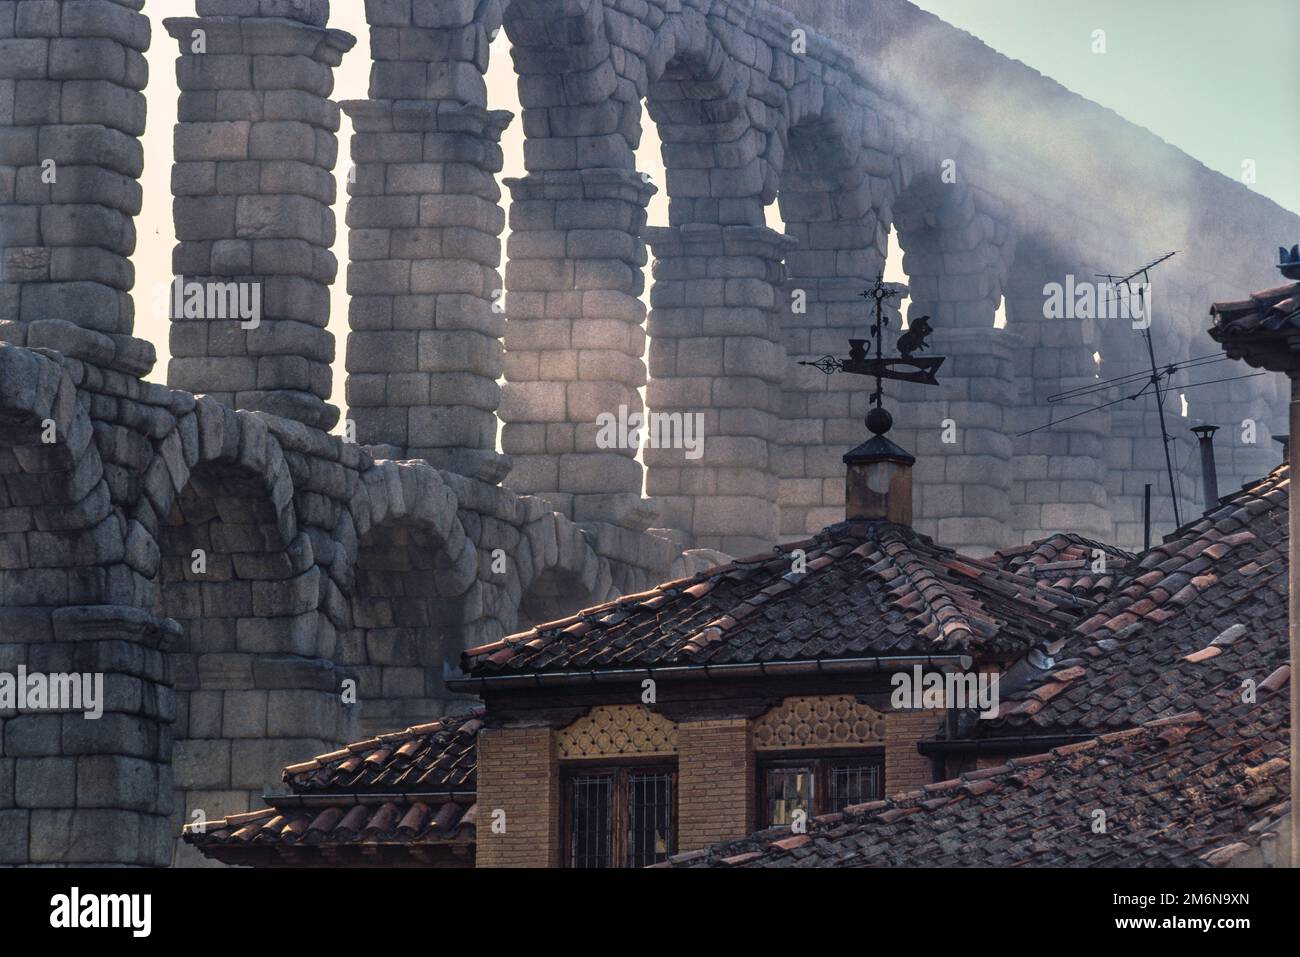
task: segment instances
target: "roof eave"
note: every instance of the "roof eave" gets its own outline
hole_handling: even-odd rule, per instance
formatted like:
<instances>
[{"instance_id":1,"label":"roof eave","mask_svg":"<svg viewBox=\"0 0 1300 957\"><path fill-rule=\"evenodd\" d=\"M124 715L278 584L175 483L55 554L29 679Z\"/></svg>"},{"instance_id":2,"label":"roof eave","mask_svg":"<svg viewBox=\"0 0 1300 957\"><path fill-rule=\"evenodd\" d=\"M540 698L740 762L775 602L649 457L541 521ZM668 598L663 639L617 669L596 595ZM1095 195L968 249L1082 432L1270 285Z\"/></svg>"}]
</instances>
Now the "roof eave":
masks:
<instances>
[{"instance_id":1,"label":"roof eave","mask_svg":"<svg viewBox=\"0 0 1300 957\"><path fill-rule=\"evenodd\" d=\"M942 668L957 666L968 669L972 662L972 655L934 655L880 656L792 661L655 666L609 669L589 669L549 672L531 672L491 675L475 675L447 680L449 690L472 693L481 690L525 686L546 687L588 684L621 684L645 679L670 680L740 679L760 677L784 677L803 674L842 674L876 672L903 666L921 665Z\"/></svg>"}]
</instances>

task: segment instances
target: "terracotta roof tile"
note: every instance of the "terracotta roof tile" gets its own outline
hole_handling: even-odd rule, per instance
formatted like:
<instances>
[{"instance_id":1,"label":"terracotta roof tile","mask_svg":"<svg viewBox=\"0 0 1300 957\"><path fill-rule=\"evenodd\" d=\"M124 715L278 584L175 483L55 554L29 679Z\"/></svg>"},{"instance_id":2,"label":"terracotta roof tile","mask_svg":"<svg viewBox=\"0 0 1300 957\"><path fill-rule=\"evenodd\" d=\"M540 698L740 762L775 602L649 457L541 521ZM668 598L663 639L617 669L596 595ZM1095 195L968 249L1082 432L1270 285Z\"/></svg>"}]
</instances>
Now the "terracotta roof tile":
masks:
<instances>
[{"instance_id":1,"label":"terracotta roof tile","mask_svg":"<svg viewBox=\"0 0 1300 957\"><path fill-rule=\"evenodd\" d=\"M1243 704L1233 690L1225 690L1201 713L1175 715L1141 727L976 772L921 792L848 809L834 824L812 820L807 833L791 839L771 830L705 849L688 860L672 859L671 866L718 867L912 867L916 866L1193 867L1222 866L1259 847L1267 836L1277 837L1280 819L1287 811L1289 718L1285 691L1264 695L1257 704ZM1104 833L1091 827L1093 809L1106 810Z\"/></svg>"},{"instance_id":2,"label":"terracotta roof tile","mask_svg":"<svg viewBox=\"0 0 1300 957\"><path fill-rule=\"evenodd\" d=\"M474 791L476 771L476 735L482 723L482 714L456 716L348 745L345 749L285 768L282 778L294 793L339 792L343 793L388 792L400 789L415 792L454 790Z\"/></svg>"},{"instance_id":3,"label":"terracotta roof tile","mask_svg":"<svg viewBox=\"0 0 1300 957\"><path fill-rule=\"evenodd\" d=\"M288 847L301 844L319 845L440 844L450 843L469 844L474 843L474 822L469 814L474 805L447 801L434 808L419 803L408 806L387 802L377 806L357 804L345 810L340 806L270 809L208 822L201 834L194 825L186 825L183 834L185 841L211 856L219 856L222 849L253 842Z\"/></svg>"},{"instance_id":4,"label":"terracotta roof tile","mask_svg":"<svg viewBox=\"0 0 1300 957\"><path fill-rule=\"evenodd\" d=\"M542 626L463 656L462 668L473 677L576 669L808 660L853 656L980 653L992 659L1017 656L1034 646L1063 638L1079 618L1091 613L1094 602L992 563L961 556L906 527L880 522L853 522L832 526L809 540L724 566L580 613L559 627ZM792 551L802 550L805 574L793 574Z\"/></svg>"},{"instance_id":5,"label":"terracotta roof tile","mask_svg":"<svg viewBox=\"0 0 1300 957\"><path fill-rule=\"evenodd\" d=\"M1001 550L986 561L1013 573L1034 578L1039 583L1095 600L1101 600L1107 597L1117 581L1116 575L1124 571L1135 559L1133 554L1117 547L1070 533L1061 532L1045 537L1029 544ZM1094 572L1098 557L1104 559L1104 566Z\"/></svg>"},{"instance_id":6,"label":"terracotta roof tile","mask_svg":"<svg viewBox=\"0 0 1300 957\"><path fill-rule=\"evenodd\" d=\"M293 863L292 851L299 847L343 849L371 852L385 848L471 847L474 843L476 820L476 740L483 718L480 714L449 716L437 721L353 743L344 748L285 768L282 776L291 793L265 796L270 807L207 822L202 831L191 825L184 828L183 839L208 856L236 864L253 862L244 852L251 847L285 852L283 863ZM273 863L270 859L258 858L255 863Z\"/></svg>"},{"instance_id":7,"label":"terracotta roof tile","mask_svg":"<svg viewBox=\"0 0 1300 957\"><path fill-rule=\"evenodd\" d=\"M999 717L979 722L972 732L978 736L1079 733L1140 725L1227 685L1239 686L1245 676L1261 681L1286 661L1287 505L1290 473L1284 464L1262 480L1220 500L1220 504L1133 561L1131 573L1095 613L1076 628L1056 657L1070 666L1049 671L1024 687L1003 691ZM1243 514L1246 528L1235 523L1225 532L1225 517ZM1070 674L1067 695L1055 687ZM1116 686L1131 685L1132 693L1114 694ZM1196 574L1187 572L1192 563L1205 563Z\"/></svg>"}]
</instances>

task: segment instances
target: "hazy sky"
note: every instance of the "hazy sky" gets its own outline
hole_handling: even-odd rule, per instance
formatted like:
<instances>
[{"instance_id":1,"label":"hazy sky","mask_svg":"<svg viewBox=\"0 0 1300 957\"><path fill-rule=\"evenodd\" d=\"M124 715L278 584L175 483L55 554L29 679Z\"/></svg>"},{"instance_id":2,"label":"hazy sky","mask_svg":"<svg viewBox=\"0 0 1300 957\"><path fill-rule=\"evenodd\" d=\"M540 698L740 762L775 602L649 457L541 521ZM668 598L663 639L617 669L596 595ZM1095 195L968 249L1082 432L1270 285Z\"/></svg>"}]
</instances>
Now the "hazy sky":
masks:
<instances>
[{"instance_id":1,"label":"hazy sky","mask_svg":"<svg viewBox=\"0 0 1300 957\"><path fill-rule=\"evenodd\" d=\"M1240 179L1243 161L1253 159L1258 179L1251 187L1293 210L1300 211L1300 178L1297 174L1300 137L1295 96L1300 87L1300 58L1296 54L1300 7L1295 0L918 0L918 5L981 38L993 48L1025 63L1156 133L1219 172ZM193 16L193 0L168 0L144 5L154 24L144 178L145 207L138 223L136 334L157 344L160 359L151 379L166 379L167 323L165 308L155 309L155 291L170 282L173 238L170 193L171 136L176 117L175 61L178 47L161 26L164 16ZM365 98L368 79L368 39L361 0L334 0L331 25L357 35L358 43L336 72L336 99ZM340 272L334 291L330 328L339 343L334 401L343 407L343 355L347 331L345 193L341 188L338 208ZM488 79L493 108L520 111L508 56L496 56ZM517 119L503 139L507 176L522 175L522 129ZM663 184L663 169L651 123L640 150L639 167ZM662 191L651 204L650 223L668 221ZM340 145L340 177L349 166L346 117ZM1106 30L1106 54L1092 53L1094 30ZM902 279L895 256L891 257L891 276Z\"/></svg>"},{"instance_id":2,"label":"hazy sky","mask_svg":"<svg viewBox=\"0 0 1300 957\"><path fill-rule=\"evenodd\" d=\"M914 0L915 4L975 36L1006 56L1019 60L1154 133L1224 175L1241 179L1243 161L1254 160L1258 180L1250 187L1291 210L1300 212L1300 55L1300 4L1295 0ZM1093 31L1105 30L1106 52L1100 56L1091 52Z\"/></svg>"}]
</instances>

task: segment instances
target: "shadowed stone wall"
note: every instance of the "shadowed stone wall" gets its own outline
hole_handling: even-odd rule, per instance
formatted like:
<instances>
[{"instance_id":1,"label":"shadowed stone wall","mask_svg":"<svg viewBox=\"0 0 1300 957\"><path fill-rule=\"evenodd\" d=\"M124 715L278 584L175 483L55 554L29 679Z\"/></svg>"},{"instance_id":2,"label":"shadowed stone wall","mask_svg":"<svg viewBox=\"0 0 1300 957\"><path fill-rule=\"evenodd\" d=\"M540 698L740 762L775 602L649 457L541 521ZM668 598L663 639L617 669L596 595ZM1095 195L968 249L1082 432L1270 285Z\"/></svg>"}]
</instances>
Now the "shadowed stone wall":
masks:
<instances>
[{"instance_id":1,"label":"shadowed stone wall","mask_svg":"<svg viewBox=\"0 0 1300 957\"><path fill-rule=\"evenodd\" d=\"M461 649L821 527L842 516L842 453L861 439L867 388L796 365L866 334L868 314L856 294L881 270L893 228L911 281L909 317L933 316L932 351L950 356L940 388L891 390L898 440L917 454L917 527L951 545L979 553L1063 528L1133 546L1143 483L1161 481L1152 410L1124 407L1022 438L1046 419L1048 395L1141 367L1132 330L1109 320L1043 318L1043 284L1134 266L1172 247L1184 250L1157 275L1156 344L1165 362L1211 352L1199 317L1208 301L1271 285L1273 248L1300 233L1297 217L901 0L652 0L368 0L374 66L369 99L345 105L353 119L347 429L337 437L328 384L335 346L325 329L333 260L337 112L330 74L353 40L329 27L325 0L199 0L196 19L174 20L181 98L175 150L176 270L201 283L255 283L262 291L261 323L175 315L169 388L144 381L154 349L132 337L131 287L148 29L138 1L5 2L0 13L0 669L103 673L104 716L44 711L0 714L0 862L170 864L181 823L251 808L283 767L356 737L473 706L444 685ZM1283 398L1270 379L1188 393L1192 415L1259 420L1253 445L1234 427L1220 437L1221 489L1261 474L1276 456L1267 439ZM512 118L488 104L483 79L490 39L503 24L519 84L527 175L512 182L510 259L501 282L500 133ZM597 415L641 411L701 416L705 452L611 447L598 441ZM642 126L653 121L663 142L671 225L647 230L644 209L653 189L634 166ZM1122 177L1142 204L1100 202L1095 189ZM785 236L765 225L771 204L780 204Z\"/></svg>"}]
</instances>

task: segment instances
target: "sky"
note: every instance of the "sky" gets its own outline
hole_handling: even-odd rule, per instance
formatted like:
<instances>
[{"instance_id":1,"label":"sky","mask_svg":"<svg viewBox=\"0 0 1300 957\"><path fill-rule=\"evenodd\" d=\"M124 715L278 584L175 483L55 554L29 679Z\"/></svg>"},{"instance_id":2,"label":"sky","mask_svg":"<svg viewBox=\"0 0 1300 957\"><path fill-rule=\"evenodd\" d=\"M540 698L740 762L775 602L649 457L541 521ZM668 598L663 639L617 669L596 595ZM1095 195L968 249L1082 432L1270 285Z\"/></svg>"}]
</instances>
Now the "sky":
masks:
<instances>
[{"instance_id":1,"label":"sky","mask_svg":"<svg viewBox=\"0 0 1300 957\"><path fill-rule=\"evenodd\" d=\"M1245 162L1252 161L1256 179L1251 188L1300 213L1300 179L1295 158L1300 152L1295 91L1300 90L1300 57L1295 55L1300 7L1295 0L919 0L918 5L1054 79L1145 127L1224 175L1241 179ZM193 0L168 0L144 5L154 24L145 147L144 208L138 221L136 334L155 343L160 357L151 379L166 381L167 319L156 292L171 282L172 229L170 183L172 129L176 119L175 59L179 48L162 27L163 17L194 15ZM369 78L368 39L362 0L335 0L330 25L358 36L358 44L336 72L335 99L364 99ZM345 191L340 189L336 253L340 264L329 327L337 339L334 403L343 406L344 353L347 331ZM490 107L520 112L508 55L494 56L488 79ZM640 169L661 186L665 179L652 124L648 124L638 156ZM502 140L507 164L502 177L522 175L522 128L517 118ZM651 225L667 223L667 200L662 191L652 200L648 218ZM347 142L350 132L345 116L340 136L340 182L349 165ZM904 280L897 250L892 250L886 278ZM1105 30L1105 54L1094 53L1096 30ZM773 204L768 224L781 229ZM504 34L494 46L505 54Z\"/></svg>"},{"instance_id":2,"label":"sky","mask_svg":"<svg viewBox=\"0 0 1300 957\"><path fill-rule=\"evenodd\" d=\"M1250 187L1296 213L1300 210L1300 108L1295 100L1300 87L1300 56L1296 56L1300 27L1300 4L1295 0L913 0L922 8L974 35L1004 55L1019 60L1149 130L1224 175L1241 180L1245 161L1253 160L1257 180ZM1104 29L1105 54L1093 53L1093 33Z\"/></svg>"}]
</instances>

